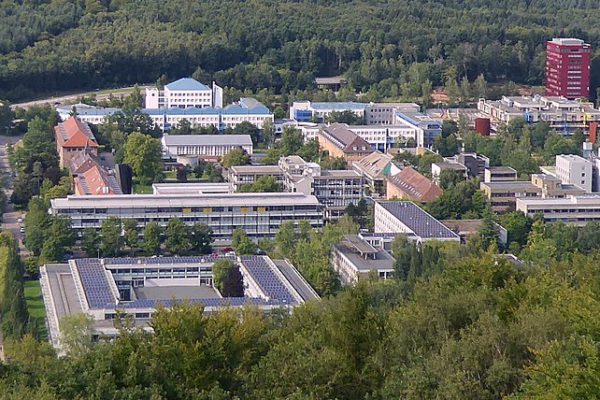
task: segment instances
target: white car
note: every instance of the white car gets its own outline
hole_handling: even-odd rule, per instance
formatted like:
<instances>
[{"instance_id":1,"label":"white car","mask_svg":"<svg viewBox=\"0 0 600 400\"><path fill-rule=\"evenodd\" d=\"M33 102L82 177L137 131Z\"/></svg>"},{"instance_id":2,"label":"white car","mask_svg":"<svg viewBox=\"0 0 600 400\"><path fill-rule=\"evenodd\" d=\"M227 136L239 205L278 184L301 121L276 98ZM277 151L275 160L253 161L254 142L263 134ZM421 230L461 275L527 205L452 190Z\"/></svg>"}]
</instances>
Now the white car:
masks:
<instances>
[{"instance_id":1,"label":"white car","mask_svg":"<svg viewBox=\"0 0 600 400\"><path fill-rule=\"evenodd\" d=\"M17 221L19 224L23 223L23 218L19 217L17 220Z\"/></svg>"},{"instance_id":2,"label":"white car","mask_svg":"<svg viewBox=\"0 0 600 400\"><path fill-rule=\"evenodd\" d=\"M20 233L25 233L25 228L23 227L20 228Z\"/></svg>"}]
</instances>

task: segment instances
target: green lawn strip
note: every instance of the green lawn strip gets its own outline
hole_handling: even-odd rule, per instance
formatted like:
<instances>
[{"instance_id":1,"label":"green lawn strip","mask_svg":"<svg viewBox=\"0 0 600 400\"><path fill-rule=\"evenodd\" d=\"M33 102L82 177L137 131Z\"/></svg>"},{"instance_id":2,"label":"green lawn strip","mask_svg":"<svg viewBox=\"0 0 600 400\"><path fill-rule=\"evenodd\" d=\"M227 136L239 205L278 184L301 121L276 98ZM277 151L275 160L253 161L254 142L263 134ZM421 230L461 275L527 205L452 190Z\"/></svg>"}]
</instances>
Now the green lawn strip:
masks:
<instances>
[{"instance_id":1,"label":"green lawn strip","mask_svg":"<svg viewBox=\"0 0 600 400\"><path fill-rule=\"evenodd\" d=\"M45 339L47 336L45 321L46 314L39 280L30 280L28 281L24 281L24 293L30 318L32 320L36 320L38 332L37 336L41 339Z\"/></svg>"}]
</instances>

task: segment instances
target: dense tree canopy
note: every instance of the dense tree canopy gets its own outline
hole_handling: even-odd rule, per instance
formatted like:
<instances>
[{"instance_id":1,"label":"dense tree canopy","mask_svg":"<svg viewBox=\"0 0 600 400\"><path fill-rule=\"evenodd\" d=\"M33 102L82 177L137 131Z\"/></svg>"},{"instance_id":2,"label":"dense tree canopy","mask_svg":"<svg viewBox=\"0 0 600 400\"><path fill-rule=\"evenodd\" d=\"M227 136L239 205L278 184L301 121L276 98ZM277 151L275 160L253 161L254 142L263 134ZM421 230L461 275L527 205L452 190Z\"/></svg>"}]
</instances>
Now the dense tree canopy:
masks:
<instances>
[{"instance_id":1,"label":"dense tree canopy","mask_svg":"<svg viewBox=\"0 0 600 400\"><path fill-rule=\"evenodd\" d=\"M452 0L425 4L419 0L399 1L285 1L241 2L236 0L191 2L184 0L89 0L65 1L36 0L23 2L5 1L0 4L0 98L18 99L44 92L156 82L159 77L175 78L192 75L206 83L213 79L223 86L288 93L313 89L313 77L346 74L350 87L364 91L366 101L382 96L429 96L432 85L446 85L453 101L484 94L490 90L482 80L540 84L543 78L545 41L555 36L584 38L598 49L599 29L596 22L600 13L598 3L591 1L539 0L465 1Z\"/></svg>"}]
</instances>

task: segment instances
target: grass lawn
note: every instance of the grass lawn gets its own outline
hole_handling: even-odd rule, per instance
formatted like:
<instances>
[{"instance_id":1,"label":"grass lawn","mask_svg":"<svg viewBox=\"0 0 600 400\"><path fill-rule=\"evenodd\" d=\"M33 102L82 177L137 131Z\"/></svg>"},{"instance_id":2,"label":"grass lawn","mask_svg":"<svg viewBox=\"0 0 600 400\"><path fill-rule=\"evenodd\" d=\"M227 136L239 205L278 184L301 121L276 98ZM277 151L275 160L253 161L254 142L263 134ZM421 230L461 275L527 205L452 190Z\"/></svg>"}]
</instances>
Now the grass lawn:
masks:
<instances>
[{"instance_id":1,"label":"grass lawn","mask_svg":"<svg viewBox=\"0 0 600 400\"><path fill-rule=\"evenodd\" d=\"M177 173L175 170L172 170L168 171L163 171L165 180L176 180L177 178Z\"/></svg>"},{"instance_id":2,"label":"grass lawn","mask_svg":"<svg viewBox=\"0 0 600 400\"><path fill-rule=\"evenodd\" d=\"M38 331L38 336L41 340L47 338L47 335L45 321L45 309L40 286L39 280L24 281L24 294L31 321L36 320L36 324Z\"/></svg>"},{"instance_id":3,"label":"grass lawn","mask_svg":"<svg viewBox=\"0 0 600 400\"><path fill-rule=\"evenodd\" d=\"M133 193L136 194L151 194L153 193L152 186L150 185L143 185L135 183L133 186Z\"/></svg>"}]
</instances>

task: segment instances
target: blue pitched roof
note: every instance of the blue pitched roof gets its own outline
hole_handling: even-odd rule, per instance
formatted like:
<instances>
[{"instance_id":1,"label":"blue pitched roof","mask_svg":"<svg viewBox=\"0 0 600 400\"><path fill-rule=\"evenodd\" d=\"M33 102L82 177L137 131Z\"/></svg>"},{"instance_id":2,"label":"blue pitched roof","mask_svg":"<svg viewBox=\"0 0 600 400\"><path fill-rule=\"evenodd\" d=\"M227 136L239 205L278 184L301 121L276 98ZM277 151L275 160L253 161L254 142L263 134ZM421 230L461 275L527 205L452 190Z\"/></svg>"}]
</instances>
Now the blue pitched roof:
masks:
<instances>
[{"instance_id":1,"label":"blue pitched roof","mask_svg":"<svg viewBox=\"0 0 600 400\"><path fill-rule=\"evenodd\" d=\"M192 78L182 78L178 80L165 85L170 90L210 90L209 87L199 82Z\"/></svg>"},{"instance_id":2,"label":"blue pitched roof","mask_svg":"<svg viewBox=\"0 0 600 400\"><path fill-rule=\"evenodd\" d=\"M151 115L171 115L175 116L188 115L192 116L195 115L258 115L271 114L270 110L264 105L254 99L248 98L244 98L237 104L233 104L229 105L224 108L214 108L210 107L200 108L193 107L183 108L174 107L170 108L150 109L142 109L142 112Z\"/></svg>"},{"instance_id":3,"label":"blue pitched roof","mask_svg":"<svg viewBox=\"0 0 600 400\"><path fill-rule=\"evenodd\" d=\"M228 115L249 115L254 114L258 115L265 114L270 114L269 109L265 106L261 104L252 108L247 108L240 105L234 104L235 105L230 105L222 109L221 113Z\"/></svg>"}]
</instances>

